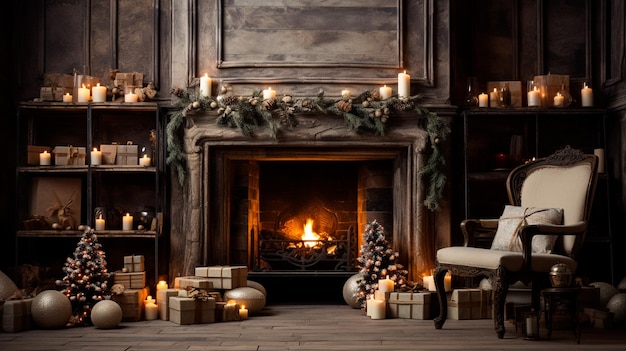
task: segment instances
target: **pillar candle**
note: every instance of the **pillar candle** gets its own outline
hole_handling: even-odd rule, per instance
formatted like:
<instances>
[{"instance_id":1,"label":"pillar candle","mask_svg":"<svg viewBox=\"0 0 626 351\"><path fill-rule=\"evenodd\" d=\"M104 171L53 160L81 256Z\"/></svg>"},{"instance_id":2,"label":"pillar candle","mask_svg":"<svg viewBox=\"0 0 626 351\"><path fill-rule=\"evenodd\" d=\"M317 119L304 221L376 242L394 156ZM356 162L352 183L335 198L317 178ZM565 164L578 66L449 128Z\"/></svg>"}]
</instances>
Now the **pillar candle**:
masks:
<instances>
[{"instance_id":1,"label":"pillar candle","mask_svg":"<svg viewBox=\"0 0 626 351\"><path fill-rule=\"evenodd\" d=\"M499 94L497 88L494 88L492 92L490 92L489 97L490 103L490 107L498 107L499 105Z\"/></svg>"},{"instance_id":2,"label":"pillar candle","mask_svg":"<svg viewBox=\"0 0 626 351\"><path fill-rule=\"evenodd\" d=\"M123 230L125 231L129 231L133 229L133 216L131 216L128 212L123 218Z\"/></svg>"},{"instance_id":3,"label":"pillar candle","mask_svg":"<svg viewBox=\"0 0 626 351\"><path fill-rule=\"evenodd\" d=\"M564 96L558 92L557 91L557 95L554 97L553 101L553 105L556 107L562 107L564 103Z\"/></svg>"},{"instance_id":4,"label":"pillar candle","mask_svg":"<svg viewBox=\"0 0 626 351\"><path fill-rule=\"evenodd\" d=\"M541 98L540 93L537 87L535 86L532 90L527 93L528 102L528 106L530 107L535 106L541 106Z\"/></svg>"},{"instance_id":5,"label":"pillar candle","mask_svg":"<svg viewBox=\"0 0 626 351\"><path fill-rule=\"evenodd\" d=\"M95 226L95 230L102 231L100 230L105 230L105 219L103 219L101 214L100 213L99 218L96 218L95 222L96 222Z\"/></svg>"},{"instance_id":6,"label":"pillar candle","mask_svg":"<svg viewBox=\"0 0 626 351\"><path fill-rule=\"evenodd\" d=\"M239 315L241 320L245 320L248 319L248 309L245 308L245 305L241 305L243 306L239 309Z\"/></svg>"},{"instance_id":7,"label":"pillar candle","mask_svg":"<svg viewBox=\"0 0 626 351\"><path fill-rule=\"evenodd\" d=\"M371 317L371 313L373 309L372 304L373 299L374 301L374 295L372 294L366 301L366 316L367 316Z\"/></svg>"},{"instance_id":8,"label":"pillar candle","mask_svg":"<svg viewBox=\"0 0 626 351\"><path fill-rule=\"evenodd\" d=\"M378 285L378 290L382 291L383 292L393 292L394 290L394 284L393 280L389 279L387 275L387 277L388 278L379 280Z\"/></svg>"},{"instance_id":9,"label":"pillar candle","mask_svg":"<svg viewBox=\"0 0 626 351\"><path fill-rule=\"evenodd\" d=\"M158 307L155 303L151 302L145 304L145 319L148 320L156 320L158 317Z\"/></svg>"},{"instance_id":10,"label":"pillar candle","mask_svg":"<svg viewBox=\"0 0 626 351\"><path fill-rule=\"evenodd\" d=\"M132 92L125 94L125 98L124 100L125 102L134 103L138 102L138 95Z\"/></svg>"},{"instance_id":11,"label":"pillar candle","mask_svg":"<svg viewBox=\"0 0 626 351\"><path fill-rule=\"evenodd\" d=\"M46 151L43 152L39 154L40 165L45 165L47 166L51 165L51 154Z\"/></svg>"},{"instance_id":12,"label":"pillar candle","mask_svg":"<svg viewBox=\"0 0 626 351\"><path fill-rule=\"evenodd\" d=\"M478 96L479 100L479 107L488 107L488 96L486 93L482 93Z\"/></svg>"},{"instance_id":13,"label":"pillar candle","mask_svg":"<svg viewBox=\"0 0 626 351\"><path fill-rule=\"evenodd\" d=\"M384 86L379 88L379 92L381 100L384 100L390 98L392 94L392 90L391 87L387 87L385 84Z\"/></svg>"},{"instance_id":14,"label":"pillar candle","mask_svg":"<svg viewBox=\"0 0 626 351\"><path fill-rule=\"evenodd\" d=\"M83 83L82 86L83 87L78 88L78 102L89 102L90 98L91 98L90 94L90 90L88 88L87 89Z\"/></svg>"},{"instance_id":15,"label":"pillar candle","mask_svg":"<svg viewBox=\"0 0 626 351\"><path fill-rule=\"evenodd\" d=\"M351 95L350 90L344 89L343 91L342 89L341 96L344 97L350 97Z\"/></svg>"},{"instance_id":16,"label":"pillar candle","mask_svg":"<svg viewBox=\"0 0 626 351\"><path fill-rule=\"evenodd\" d=\"M276 97L276 92L274 89L273 91L271 87L269 87L265 90L263 90L263 99L265 100L272 99Z\"/></svg>"},{"instance_id":17,"label":"pillar candle","mask_svg":"<svg viewBox=\"0 0 626 351\"><path fill-rule=\"evenodd\" d=\"M67 94L63 95L63 102L67 103L71 103L73 99L72 95L69 93L65 93Z\"/></svg>"},{"instance_id":18,"label":"pillar candle","mask_svg":"<svg viewBox=\"0 0 626 351\"><path fill-rule=\"evenodd\" d=\"M94 148L92 152L91 150L91 165L100 165L102 161L102 153L100 150L99 152L97 148Z\"/></svg>"},{"instance_id":19,"label":"pillar candle","mask_svg":"<svg viewBox=\"0 0 626 351\"><path fill-rule=\"evenodd\" d=\"M210 97L212 93L211 88L212 80L208 76L208 74L205 74L204 76L200 78L200 91L202 96L206 97Z\"/></svg>"},{"instance_id":20,"label":"pillar candle","mask_svg":"<svg viewBox=\"0 0 626 351\"><path fill-rule=\"evenodd\" d=\"M92 90L92 101L95 102L105 102L106 100L107 87L105 86L101 86L100 83L97 83L97 86L93 87Z\"/></svg>"},{"instance_id":21,"label":"pillar candle","mask_svg":"<svg viewBox=\"0 0 626 351\"><path fill-rule=\"evenodd\" d=\"M593 93L592 89L588 87L586 83L584 83L584 85L582 89L581 90L581 94L582 106L585 107L592 107L593 105Z\"/></svg>"},{"instance_id":22,"label":"pillar candle","mask_svg":"<svg viewBox=\"0 0 626 351\"><path fill-rule=\"evenodd\" d=\"M156 304L156 299L153 298L152 295L148 295L148 297L144 301L144 305L149 304L147 303L152 303Z\"/></svg>"},{"instance_id":23,"label":"pillar candle","mask_svg":"<svg viewBox=\"0 0 626 351\"><path fill-rule=\"evenodd\" d=\"M398 76L398 96L401 97L409 97L410 95L410 75L406 74L405 70L404 73L399 73Z\"/></svg>"},{"instance_id":24,"label":"pillar candle","mask_svg":"<svg viewBox=\"0 0 626 351\"><path fill-rule=\"evenodd\" d=\"M385 319L386 317L386 301L382 300L380 300L372 299L370 306L371 308L371 314L370 312L371 319Z\"/></svg>"},{"instance_id":25,"label":"pillar candle","mask_svg":"<svg viewBox=\"0 0 626 351\"><path fill-rule=\"evenodd\" d=\"M447 273L444 278L444 289L447 293L448 292L452 291L451 278L451 274ZM428 281L428 287L429 291L433 292L437 291L433 276L428 276L424 278L429 280ZM425 285L424 283L425 287L426 289L426 283Z\"/></svg>"},{"instance_id":26,"label":"pillar candle","mask_svg":"<svg viewBox=\"0 0 626 351\"><path fill-rule=\"evenodd\" d=\"M151 158L146 155L143 156L143 157L139 159L139 163L141 167L142 166L146 167L150 166L151 162Z\"/></svg>"}]
</instances>

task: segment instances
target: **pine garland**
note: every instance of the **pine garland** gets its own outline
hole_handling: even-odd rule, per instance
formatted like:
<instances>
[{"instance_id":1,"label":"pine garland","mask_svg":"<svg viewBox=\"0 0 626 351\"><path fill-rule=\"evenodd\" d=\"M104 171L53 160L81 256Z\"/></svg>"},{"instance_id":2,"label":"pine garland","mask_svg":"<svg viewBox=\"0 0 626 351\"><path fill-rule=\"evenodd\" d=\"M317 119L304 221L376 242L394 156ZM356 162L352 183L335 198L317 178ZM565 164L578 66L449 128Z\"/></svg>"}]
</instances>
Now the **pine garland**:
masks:
<instances>
[{"instance_id":1,"label":"pine garland","mask_svg":"<svg viewBox=\"0 0 626 351\"><path fill-rule=\"evenodd\" d=\"M438 210L446 180L443 170L445 163L442 145L450 131L444 120L420 105L421 95L404 98L394 96L382 101L377 90L366 91L354 97L343 96L339 99L329 99L324 96L324 91L320 90L315 98L294 99L291 95L266 100L262 99L260 91L256 91L249 97L226 95L227 89L222 87L217 99L201 96L198 84L186 89L175 89L171 93L180 99L170 113L166 130L168 154L166 161L177 175L181 186L186 182L186 157L183 145L183 128L187 114L212 110L216 110L218 114L217 123L222 126L239 129L244 136L250 137L260 127L266 128L273 139L278 139L279 126L293 128L298 125L295 113L315 112L334 115L342 117L351 130L368 130L377 135L384 135L387 120L396 112L411 111L419 115L429 136L431 151L427 163L418 173L428 178L429 188L424 204L432 211Z\"/></svg>"}]
</instances>

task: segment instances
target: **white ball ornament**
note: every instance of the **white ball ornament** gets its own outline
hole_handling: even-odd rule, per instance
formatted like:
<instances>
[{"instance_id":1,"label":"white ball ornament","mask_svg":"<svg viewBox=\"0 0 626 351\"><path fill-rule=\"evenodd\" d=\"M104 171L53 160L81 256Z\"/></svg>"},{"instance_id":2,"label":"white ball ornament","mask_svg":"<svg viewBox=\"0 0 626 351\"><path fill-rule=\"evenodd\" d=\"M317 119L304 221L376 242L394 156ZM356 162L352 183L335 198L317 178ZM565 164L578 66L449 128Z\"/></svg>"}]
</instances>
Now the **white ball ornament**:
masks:
<instances>
[{"instance_id":1,"label":"white ball ornament","mask_svg":"<svg viewBox=\"0 0 626 351\"><path fill-rule=\"evenodd\" d=\"M258 282L247 280L247 286L258 290L263 293L264 296L267 297L267 292L264 286Z\"/></svg>"},{"instance_id":2,"label":"white ball ornament","mask_svg":"<svg viewBox=\"0 0 626 351\"><path fill-rule=\"evenodd\" d=\"M358 281L362 278L362 274L354 274L349 278L345 281L343 288L343 297L345 302L351 307L357 309L361 307L361 305L355 295L358 290Z\"/></svg>"},{"instance_id":3,"label":"white ball ornament","mask_svg":"<svg viewBox=\"0 0 626 351\"><path fill-rule=\"evenodd\" d=\"M103 300L96 303L93 307L91 311L91 321L96 328L105 329L109 329L117 327L122 320L123 316L123 312L122 309L118 303L112 300Z\"/></svg>"},{"instance_id":4,"label":"white ball ornament","mask_svg":"<svg viewBox=\"0 0 626 351\"><path fill-rule=\"evenodd\" d=\"M241 287L226 291L224 294L224 301L235 300L240 306L244 304L251 314L261 312L265 306L266 302L266 298L264 294L260 291L254 288L250 287Z\"/></svg>"},{"instance_id":5,"label":"white ball ornament","mask_svg":"<svg viewBox=\"0 0 626 351\"><path fill-rule=\"evenodd\" d=\"M70 300L60 291L52 290L45 290L40 293L33 299L31 307L31 312L33 320L38 326L44 329L58 329L66 326L70 319L72 314L72 308Z\"/></svg>"},{"instance_id":6,"label":"white ball ornament","mask_svg":"<svg viewBox=\"0 0 626 351\"><path fill-rule=\"evenodd\" d=\"M626 293L617 293L611 297L609 301L606 306L607 309L614 314L614 321L617 325L626 322Z\"/></svg>"},{"instance_id":7,"label":"white ball ornament","mask_svg":"<svg viewBox=\"0 0 626 351\"><path fill-rule=\"evenodd\" d=\"M619 292L617 288L608 283L604 282L595 282L588 285L593 286L600 289L600 304L601 306L605 306L612 297Z\"/></svg>"}]
</instances>

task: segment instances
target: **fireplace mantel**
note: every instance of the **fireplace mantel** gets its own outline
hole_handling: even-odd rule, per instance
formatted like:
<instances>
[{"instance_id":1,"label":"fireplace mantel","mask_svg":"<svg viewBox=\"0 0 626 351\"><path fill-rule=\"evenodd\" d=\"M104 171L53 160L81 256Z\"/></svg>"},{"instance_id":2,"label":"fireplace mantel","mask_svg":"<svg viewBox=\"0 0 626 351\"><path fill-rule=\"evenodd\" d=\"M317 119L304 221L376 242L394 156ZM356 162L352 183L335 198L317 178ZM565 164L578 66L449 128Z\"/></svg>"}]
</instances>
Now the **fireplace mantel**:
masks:
<instances>
[{"instance_id":1,"label":"fireplace mantel","mask_svg":"<svg viewBox=\"0 0 626 351\"><path fill-rule=\"evenodd\" d=\"M449 217L447 199L435 214L424 206L425 186L418 172L427 159L429 151L429 136L421 126L421 117L413 113L404 113L392 116L387 123L384 136L352 130L342 118L334 115L308 113L296 115L299 125L293 128L280 127L276 138L272 138L268 130L260 127L250 136L244 136L239 129L217 125L217 113L210 112L199 114L187 114L184 132L184 147L187 159L187 172L185 185L180 190L179 204L173 199L172 218L179 218L172 225L171 237L172 245L171 257L184 257L184 260L170 260L170 276L193 274L195 266L211 264L231 264L228 255L228 209L223 203L227 190L212 187L208 185L227 183L229 175L222 171L233 160L251 159L258 160L286 160L294 158L312 160L349 160L394 159L394 230L393 237L394 249L398 251L403 264L409 269L410 279L415 279L434 267L435 244L449 242ZM455 112L451 106L433 106L428 109L445 118L451 118ZM357 228L357 235L361 235L362 228Z\"/></svg>"}]
</instances>

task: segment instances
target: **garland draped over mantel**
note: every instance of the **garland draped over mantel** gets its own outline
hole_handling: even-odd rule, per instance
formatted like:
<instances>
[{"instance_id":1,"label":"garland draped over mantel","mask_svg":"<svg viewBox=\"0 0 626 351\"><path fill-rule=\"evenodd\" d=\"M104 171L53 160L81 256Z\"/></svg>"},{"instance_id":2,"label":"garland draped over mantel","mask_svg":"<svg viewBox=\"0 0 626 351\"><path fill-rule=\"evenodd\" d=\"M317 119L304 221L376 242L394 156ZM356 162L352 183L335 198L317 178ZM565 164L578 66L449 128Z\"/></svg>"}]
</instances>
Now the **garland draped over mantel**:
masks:
<instances>
[{"instance_id":1,"label":"garland draped over mantel","mask_svg":"<svg viewBox=\"0 0 626 351\"><path fill-rule=\"evenodd\" d=\"M166 128L168 153L166 161L176 174L182 186L186 180L186 156L183 144L184 136L182 130L188 113L201 113L205 111L217 111L217 123L226 127L239 128L244 136L251 136L256 128L265 127L272 138L278 139L279 127L295 128L298 124L295 114L310 112L335 115L343 118L352 130L368 130L377 135L384 135L386 123L396 112L412 112L418 114L420 126L428 133L431 152L425 165L419 170L419 174L428 180L428 190L424 203L427 208L433 211L438 209L446 181L444 170L445 161L442 149L450 130L445 121L436 114L419 105L422 96L401 97L393 96L384 100L380 98L378 90L366 91L356 96L343 96L337 100L324 97L324 91L320 91L315 98L295 98L289 95L264 100L260 91L256 91L249 97L230 95L226 86L221 86L217 98L201 96L199 88L196 84L186 89L174 89L171 93L179 99L169 112L169 120Z\"/></svg>"}]
</instances>

